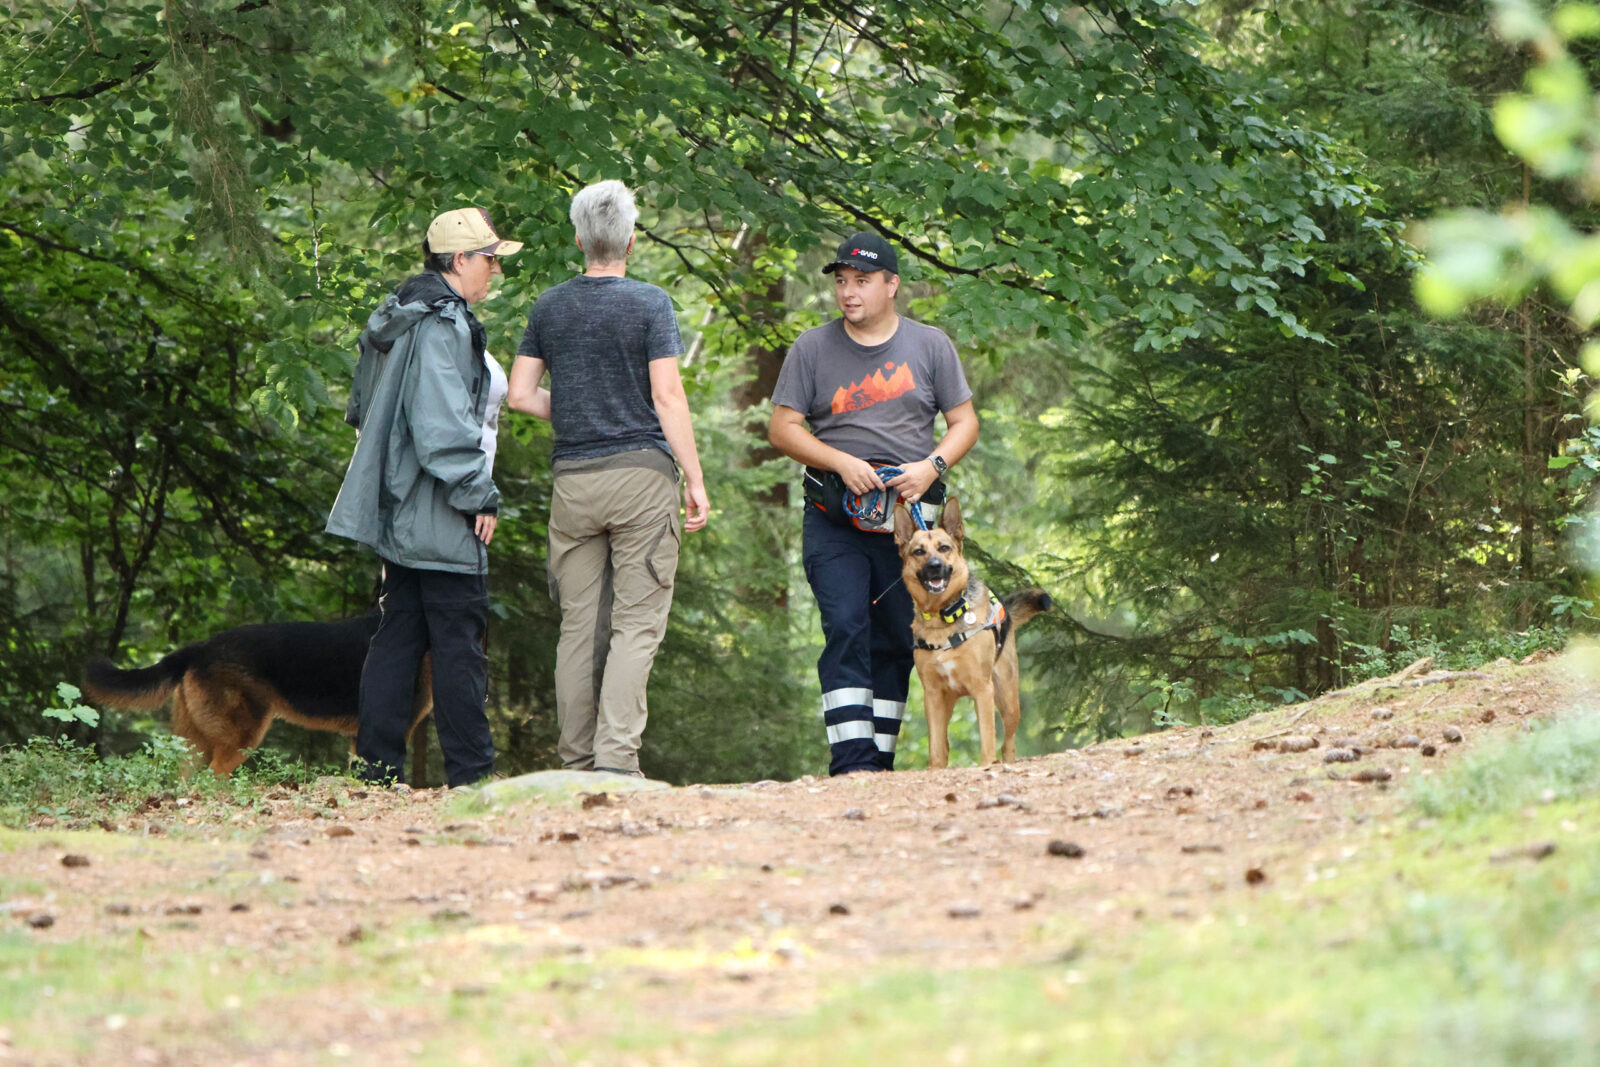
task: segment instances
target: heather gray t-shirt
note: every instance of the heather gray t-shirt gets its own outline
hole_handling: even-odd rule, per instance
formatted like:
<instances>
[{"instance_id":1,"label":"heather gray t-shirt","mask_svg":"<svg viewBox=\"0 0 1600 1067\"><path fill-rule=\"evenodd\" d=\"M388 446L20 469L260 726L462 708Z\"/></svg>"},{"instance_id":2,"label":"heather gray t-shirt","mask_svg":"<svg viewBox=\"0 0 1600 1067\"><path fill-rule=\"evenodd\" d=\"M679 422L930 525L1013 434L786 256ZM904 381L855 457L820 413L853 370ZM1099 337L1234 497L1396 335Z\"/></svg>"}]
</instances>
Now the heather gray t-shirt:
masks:
<instances>
[{"instance_id":1,"label":"heather gray t-shirt","mask_svg":"<svg viewBox=\"0 0 1600 1067\"><path fill-rule=\"evenodd\" d=\"M517 354L542 360L550 374L554 439L551 461L594 458L653 446L671 454L653 403L648 366L651 361L678 356L684 351L670 296L657 286L624 277L593 277L581 275L547 289L535 302Z\"/></svg>"},{"instance_id":2,"label":"heather gray t-shirt","mask_svg":"<svg viewBox=\"0 0 1600 1067\"><path fill-rule=\"evenodd\" d=\"M818 440L860 459L902 464L926 458L934 448L934 417L972 398L953 344L944 332L901 316L895 335L880 345L864 346L851 339L841 318L805 332L795 340L783 364L773 393L772 402L802 412Z\"/></svg>"}]
</instances>

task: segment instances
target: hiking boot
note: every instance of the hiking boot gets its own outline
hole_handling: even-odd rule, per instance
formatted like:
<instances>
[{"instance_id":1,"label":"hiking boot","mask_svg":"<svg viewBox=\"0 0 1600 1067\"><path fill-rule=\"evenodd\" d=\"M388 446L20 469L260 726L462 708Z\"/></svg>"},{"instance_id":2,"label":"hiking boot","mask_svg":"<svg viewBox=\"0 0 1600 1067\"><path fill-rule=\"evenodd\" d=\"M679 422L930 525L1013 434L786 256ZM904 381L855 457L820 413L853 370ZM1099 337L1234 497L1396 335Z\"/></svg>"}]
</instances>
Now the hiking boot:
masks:
<instances>
[{"instance_id":1,"label":"hiking boot","mask_svg":"<svg viewBox=\"0 0 1600 1067\"><path fill-rule=\"evenodd\" d=\"M612 768L596 766L592 769L596 773L609 774L618 776L642 779L646 777L641 770L632 770L616 768Z\"/></svg>"}]
</instances>

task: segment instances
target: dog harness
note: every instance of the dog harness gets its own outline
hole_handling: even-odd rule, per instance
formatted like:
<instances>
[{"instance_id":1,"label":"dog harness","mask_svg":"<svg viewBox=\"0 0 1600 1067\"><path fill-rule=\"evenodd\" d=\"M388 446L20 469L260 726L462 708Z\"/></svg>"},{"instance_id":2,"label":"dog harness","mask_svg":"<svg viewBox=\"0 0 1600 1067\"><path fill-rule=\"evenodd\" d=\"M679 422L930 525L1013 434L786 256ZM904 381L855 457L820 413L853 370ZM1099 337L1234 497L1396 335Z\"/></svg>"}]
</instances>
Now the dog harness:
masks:
<instances>
[{"instance_id":1,"label":"dog harness","mask_svg":"<svg viewBox=\"0 0 1600 1067\"><path fill-rule=\"evenodd\" d=\"M987 630L994 630L997 652L1003 648L1010 628L1008 615L1003 604L991 590L989 594L990 611L987 620L981 625L976 625L976 616L970 611L965 594L936 613L922 613L923 620L931 620L936 617L949 626L964 621L969 628L953 634L942 644L931 644L918 637L914 641L914 649L929 651L947 650L956 648Z\"/></svg>"}]
</instances>

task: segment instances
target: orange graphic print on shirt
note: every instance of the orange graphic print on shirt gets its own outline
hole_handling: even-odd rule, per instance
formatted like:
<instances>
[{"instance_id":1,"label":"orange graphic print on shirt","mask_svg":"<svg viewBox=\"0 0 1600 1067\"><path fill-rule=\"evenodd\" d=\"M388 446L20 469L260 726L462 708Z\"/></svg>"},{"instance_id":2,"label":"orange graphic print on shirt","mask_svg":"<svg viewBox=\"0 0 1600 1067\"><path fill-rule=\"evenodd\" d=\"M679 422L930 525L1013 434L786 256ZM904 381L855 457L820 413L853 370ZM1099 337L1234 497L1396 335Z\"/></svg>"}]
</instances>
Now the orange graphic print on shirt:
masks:
<instances>
[{"instance_id":1,"label":"orange graphic print on shirt","mask_svg":"<svg viewBox=\"0 0 1600 1067\"><path fill-rule=\"evenodd\" d=\"M886 362L883 367L861 381L838 389L833 396L831 410L835 414L866 409L880 402L893 399L913 390L916 386L908 363L902 363L898 367L892 362ZM885 371L890 371L889 375L885 378Z\"/></svg>"}]
</instances>

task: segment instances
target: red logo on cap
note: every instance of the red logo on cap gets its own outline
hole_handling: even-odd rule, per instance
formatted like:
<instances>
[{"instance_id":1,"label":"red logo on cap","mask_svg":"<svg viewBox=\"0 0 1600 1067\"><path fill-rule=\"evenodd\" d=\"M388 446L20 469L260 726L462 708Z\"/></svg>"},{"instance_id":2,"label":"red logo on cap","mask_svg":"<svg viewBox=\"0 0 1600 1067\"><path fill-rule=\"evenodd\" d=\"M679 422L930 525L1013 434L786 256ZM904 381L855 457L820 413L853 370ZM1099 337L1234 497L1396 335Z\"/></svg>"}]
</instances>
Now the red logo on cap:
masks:
<instances>
[{"instance_id":1,"label":"red logo on cap","mask_svg":"<svg viewBox=\"0 0 1600 1067\"><path fill-rule=\"evenodd\" d=\"M879 257L878 253L858 248L853 248L850 254L854 256L861 256L875 260Z\"/></svg>"}]
</instances>

